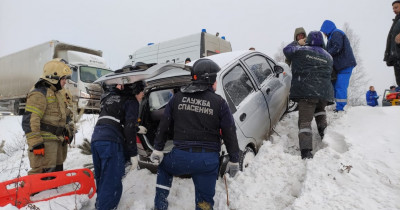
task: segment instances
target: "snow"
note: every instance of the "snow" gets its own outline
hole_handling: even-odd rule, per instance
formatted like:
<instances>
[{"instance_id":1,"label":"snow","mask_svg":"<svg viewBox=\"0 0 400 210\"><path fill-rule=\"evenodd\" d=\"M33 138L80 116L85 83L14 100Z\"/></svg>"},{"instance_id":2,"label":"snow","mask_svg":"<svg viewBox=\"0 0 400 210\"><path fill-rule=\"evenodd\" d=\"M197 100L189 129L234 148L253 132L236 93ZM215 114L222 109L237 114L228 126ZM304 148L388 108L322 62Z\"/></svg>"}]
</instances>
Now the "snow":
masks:
<instances>
[{"instance_id":1,"label":"snow","mask_svg":"<svg viewBox=\"0 0 400 210\"><path fill-rule=\"evenodd\" d=\"M224 180L220 178L217 182L214 209L347 209L400 209L400 140L399 136L400 114L400 107L350 107L343 113L333 113L327 110L328 118L328 127L323 141L320 140L315 123L313 123L314 153L314 158L309 160L302 160L299 153L297 133L297 111L286 115L278 124L270 141L265 141L259 152L246 170L233 178L227 177L230 207L226 205L227 197ZM21 125L21 116L0 116L0 140L5 140L5 149L8 154L0 154L0 181L5 181L17 177L19 172L24 177L29 169L29 161L27 157ZM123 181L123 194L118 209L152 209L155 192L156 176L146 169L129 171ZM170 209L194 209L194 187L191 179L174 178L169 198ZM38 202L32 204L42 210L53 209L94 209L95 196L91 199L84 195L57 198L49 201ZM69 149L68 157L64 165L65 169L73 169L82 168L83 164L91 162L91 156L81 154L79 149L75 146ZM89 139L98 116L95 115L84 115L79 125L80 129L76 139L76 145L82 144L84 137ZM2 209L14 210L16 207L9 205Z\"/></svg>"}]
</instances>

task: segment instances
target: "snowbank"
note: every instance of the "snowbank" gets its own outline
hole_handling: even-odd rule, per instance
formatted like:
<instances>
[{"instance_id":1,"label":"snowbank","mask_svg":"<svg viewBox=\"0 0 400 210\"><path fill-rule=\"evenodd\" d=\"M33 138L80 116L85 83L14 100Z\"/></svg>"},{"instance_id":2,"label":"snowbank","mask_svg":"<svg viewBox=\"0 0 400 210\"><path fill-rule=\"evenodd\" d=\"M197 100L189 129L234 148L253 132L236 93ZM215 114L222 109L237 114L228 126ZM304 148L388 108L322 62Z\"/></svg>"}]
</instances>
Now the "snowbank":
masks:
<instances>
[{"instance_id":1,"label":"snowbank","mask_svg":"<svg viewBox=\"0 0 400 210\"><path fill-rule=\"evenodd\" d=\"M227 179L230 207L226 205L227 196L223 179L217 181L214 209L350 209L400 209L400 141L398 132L400 124L400 107L351 107L345 113L335 114L328 111L328 126L323 142L319 137L315 123L313 123L314 153L314 159L308 160L301 160L298 146L297 129L297 112L292 113L283 118L275 128L277 133L272 136L271 141L265 142L254 160L244 172L239 173L236 177ZM20 126L21 117L15 116L0 117L0 140L5 140L7 154L0 154L0 182L17 177L18 173L23 176L27 174L29 163L24 146L23 132ZM119 209L152 209L155 191L156 175L150 173L147 169L130 171L123 180L124 187ZM194 209L194 188L191 179L175 178L169 195L170 209ZM42 210L49 209L94 209L95 197L89 200L86 196L70 196L54 199L50 201L34 203L34 205ZM81 168L83 164L91 162L91 156L81 154L78 148L70 148L65 168L70 169ZM90 139L97 116L93 115L84 115L76 141L77 145L82 143L84 138ZM4 209L17 209L9 205Z\"/></svg>"}]
</instances>

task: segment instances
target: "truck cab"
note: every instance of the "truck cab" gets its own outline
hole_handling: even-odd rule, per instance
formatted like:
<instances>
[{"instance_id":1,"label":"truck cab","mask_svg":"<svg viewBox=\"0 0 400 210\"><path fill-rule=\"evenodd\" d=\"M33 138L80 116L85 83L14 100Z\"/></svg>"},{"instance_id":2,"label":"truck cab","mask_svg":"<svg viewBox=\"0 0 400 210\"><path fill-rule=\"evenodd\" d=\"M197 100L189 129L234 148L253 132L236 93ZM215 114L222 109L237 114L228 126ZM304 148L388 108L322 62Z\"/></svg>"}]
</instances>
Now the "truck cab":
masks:
<instances>
[{"instance_id":1,"label":"truck cab","mask_svg":"<svg viewBox=\"0 0 400 210\"><path fill-rule=\"evenodd\" d=\"M65 88L69 90L72 95L78 97L78 109L84 109L86 113L91 113L100 111L100 98L103 91L99 84L93 84L93 82L102 76L112 72L106 65L104 58L94 55L73 51L67 51L63 53L58 54L62 57L66 56L67 59L72 67L71 69L72 71L71 79L68 80L65 86Z\"/></svg>"}]
</instances>

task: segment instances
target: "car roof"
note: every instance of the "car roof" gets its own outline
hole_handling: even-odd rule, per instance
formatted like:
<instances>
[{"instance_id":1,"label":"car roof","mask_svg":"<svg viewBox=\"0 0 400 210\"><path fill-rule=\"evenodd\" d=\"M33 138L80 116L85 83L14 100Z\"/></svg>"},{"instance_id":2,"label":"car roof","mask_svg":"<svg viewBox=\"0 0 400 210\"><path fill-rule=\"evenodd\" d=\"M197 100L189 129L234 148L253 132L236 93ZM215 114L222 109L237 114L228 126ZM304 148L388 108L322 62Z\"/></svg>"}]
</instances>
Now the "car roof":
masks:
<instances>
[{"instance_id":1,"label":"car roof","mask_svg":"<svg viewBox=\"0 0 400 210\"><path fill-rule=\"evenodd\" d=\"M209 59L217 63L220 68L223 69L229 66L238 59L246 55L251 53L255 51L244 50L240 50L242 51L236 51L223 53L210 56L202 58L200 59ZM198 60L196 60L191 62L187 65L191 66Z\"/></svg>"}]
</instances>

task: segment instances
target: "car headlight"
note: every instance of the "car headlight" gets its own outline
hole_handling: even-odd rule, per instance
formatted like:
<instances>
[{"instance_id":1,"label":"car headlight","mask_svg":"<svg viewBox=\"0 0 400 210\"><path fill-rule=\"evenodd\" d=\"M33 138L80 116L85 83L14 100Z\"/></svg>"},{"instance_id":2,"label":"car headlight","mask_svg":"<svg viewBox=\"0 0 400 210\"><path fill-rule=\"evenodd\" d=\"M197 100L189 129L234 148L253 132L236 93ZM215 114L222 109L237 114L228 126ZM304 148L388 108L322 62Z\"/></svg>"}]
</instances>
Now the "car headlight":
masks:
<instances>
[{"instance_id":1,"label":"car headlight","mask_svg":"<svg viewBox=\"0 0 400 210\"><path fill-rule=\"evenodd\" d=\"M91 98L90 94L86 93L87 92L80 91L80 96L81 98L85 98L90 99Z\"/></svg>"}]
</instances>

